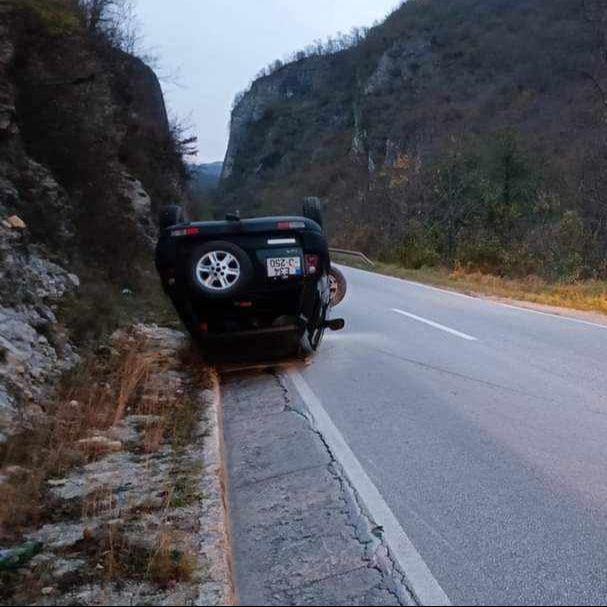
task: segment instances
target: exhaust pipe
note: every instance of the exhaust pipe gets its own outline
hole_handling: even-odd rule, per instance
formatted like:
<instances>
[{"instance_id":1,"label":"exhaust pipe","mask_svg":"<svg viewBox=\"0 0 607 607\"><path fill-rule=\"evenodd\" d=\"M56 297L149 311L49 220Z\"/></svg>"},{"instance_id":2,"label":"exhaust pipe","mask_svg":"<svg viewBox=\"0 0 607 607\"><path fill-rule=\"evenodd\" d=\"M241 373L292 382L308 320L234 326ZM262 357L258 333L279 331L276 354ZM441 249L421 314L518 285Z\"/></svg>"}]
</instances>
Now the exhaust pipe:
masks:
<instances>
[{"instance_id":1,"label":"exhaust pipe","mask_svg":"<svg viewBox=\"0 0 607 607\"><path fill-rule=\"evenodd\" d=\"M342 318L333 319L327 320L323 323L323 327L331 330L332 331L339 331L345 329L345 320Z\"/></svg>"}]
</instances>

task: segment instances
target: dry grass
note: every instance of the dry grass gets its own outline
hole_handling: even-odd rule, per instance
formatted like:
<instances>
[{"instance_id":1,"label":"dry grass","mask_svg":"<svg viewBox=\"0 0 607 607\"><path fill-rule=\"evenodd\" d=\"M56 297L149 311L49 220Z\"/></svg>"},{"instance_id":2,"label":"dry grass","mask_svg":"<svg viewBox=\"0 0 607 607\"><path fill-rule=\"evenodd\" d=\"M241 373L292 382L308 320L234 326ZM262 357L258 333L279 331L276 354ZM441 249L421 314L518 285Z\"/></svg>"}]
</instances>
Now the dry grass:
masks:
<instances>
[{"instance_id":1,"label":"dry grass","mask_svg":"<svg viewBox=\"0 0 607 607\"><path fill-rule=\"evenodd\" d=\"M548 282L534 275L523 279L509 279L477 272L470 273L460 269L452 271L440 268L425 268L417 270L407 269L393 264L377 263L374 270L379 273L403 278L468 293L530 302L538 304L607 314L607 281L590 280L571 282Z\"/></svg>"},{"instance_id":2,"label":"dry grass","mask_svg":"<svg viewBox=\"0 0 607 607\"><path fill-rule=\"evenodd\" d=\"M0 538L10 539L18 536L22 528L37 524L42 520L45 479L63 475L71 468L97 458L105 452L96 445L82 440L96 436L102 436L114 424L120 421L126 412L149 416L152 421L144 429L143 451L149 453L157 451L166 440L180 442L187 438L197 416L195 399L169 382L160 379L171 363L157 351L146 349L145 340L127 336L113 344L111 351L103 357L97 356L89 357L75 370L66 375L60 385L55 399L45 405L45 419L22 434L14 437L0 450L0 467L5 471L11 471L11 482L0 484Z\"/></svg>"},{"instance_id":3,"label":"dry grass","mask_svg":"<svg viewBox=\"0 0 607 607\"><path fill-rule=\"evenodd\" d=\"M140 344L135 343L133 348L126 352L121 365L118 380L118 391L115 408L113 423L116 424L123 419L128 404L132 401L133 395L137 389L148 377L151 369L154 365L156 355L141 352Z\"/></svg>"},{"instance_id":4,"label":"dry grass","mask_svg":"<svg viewBox=\"0 0 607 607\"><path fill-rule=\"evenodd\" d=\"M104 577L107 582L113 582L126 579L145 580L155 584L161 588L166 588L180 582L190 581L197 567L197 559L188 549L184 549L179 534L167 527L161 530L150 547L146 547L143 543L135 542L119 528L108 526L105 536L99 544L93 543L88 548L90 555L97 559L100 554L104 565Z\"/></svg>"},{"instance_id":5,"label":"dry grass","mask_svg":"<svg viewBox=\"0 0 607 607\"><path fill-rule=\"evenodd\" d=\"M117 501L115 495L110 487L99 487L86 495L82 502L81 515L83 519L92 519L96 517L106 515L114 510L117 506Z\"/></svg>"},{"instance_id":6,"label":"dry grass","mask_svg":"<svg viewBox=\"0 0 607 607\"><path fill-rule=\"evenodd\" d=\"M163 587L175 582L187 581L191 579L192 575L196 568L197 564L195 557L187 552L182 550L177 543L174 534L170 531L166 531L160 534L152 551L148 562L147 575L148 579Z\"/></svg>"},{"instance_id":7,"label":"dry grass","mask_svg":"<svg viewBox=\"0 0 607 607\"><path fill-rule=\"evenodd\" d=\"M78 548L93 566L87 575L118 583L126 579L148 581L162 588L190 580L199 565L187 538L172 523L175 509L187 507L202 498L197 481L201 473L201 462L190 460L187 449L200 420L198 391L211 385L210 371L195 348L187 349L178 356L158 343L151 344L139 334L125 332L95 356L88 357L79 367L65 376L53 401L46 404L44 421L9 442L0 453L0 464L3 474L9 471L10 482L0 484L0 539L8 543L21 541L24 531L64 516L107 521L101 534L84 534ZM113 487L101 487L89 493L77 504L60 504L48 492L47 479L64 475L72 468L105 455L90 438L111 436L112 427L128 415L141 415L138 442L129 446L131 451L141 454L153 454L163 449L161 457L170 457L170 472L164 481L166 485L158 497L127 512L120 510ZM125 532L133 523L136 529L146 521L159 521L144 532ZM10 584L13 590L22 588L18 578ZM191 381L184 380L183 369L189 370ZM6 586L7 597L13 591ZM123 522L116 526L116 516Z\"/></svg>"},{"instance_id":8,"label":"dry grass","mask_svg":"<svg viewBox=\"0 0 607 607\"><path fill-rule=\"evenodd\" d=\"M88 548L95 560L104 560L104 576L107 582L118 582L127 578L143 580L153 583L162 588L167 588L177 583L190 581L199 564L190 544L191 537L185 537L183 532L172 527L171 518L175 508L184 505L175 501L182 498L177 495L181 490L179 480L188 486L192 485L192 475L184 476L183 470L171 472L171 482L176 476L176 483L167 489L161 506L152 506L150 510L158 515L160 526L152 535L153 541L148 543L148 537L138 537L124 533L122 526L107 525L103 537Z\"/></svg>"}]
</instances>

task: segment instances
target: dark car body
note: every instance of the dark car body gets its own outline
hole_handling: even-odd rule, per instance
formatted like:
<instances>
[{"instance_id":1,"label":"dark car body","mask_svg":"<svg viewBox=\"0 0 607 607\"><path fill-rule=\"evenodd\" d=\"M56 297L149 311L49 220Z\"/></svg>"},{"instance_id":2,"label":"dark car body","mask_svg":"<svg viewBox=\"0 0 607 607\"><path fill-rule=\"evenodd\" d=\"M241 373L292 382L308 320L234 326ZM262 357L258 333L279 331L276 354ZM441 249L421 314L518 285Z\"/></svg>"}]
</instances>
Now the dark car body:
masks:
<instances>
[{"instance_id":1,"label":"dark car body","mask_svg":"<svg viewBox=\"0 0 607 607\"><path fill-rule=\"evenodd\" d=\"M330 261L328 246L321 227L313 219L285 216L216 221L181 223L162 229L156 250L156 264L164 289L190 333L198 340L207 343L243 336L266 334L289 334L297 340L306 340L312 350L316 348L322 336L330 301L329 281ZM241 285L221 287L223 279L220 263L222 259L234 257L232 273L240 272Z\"/></svg>"}]
</instances>

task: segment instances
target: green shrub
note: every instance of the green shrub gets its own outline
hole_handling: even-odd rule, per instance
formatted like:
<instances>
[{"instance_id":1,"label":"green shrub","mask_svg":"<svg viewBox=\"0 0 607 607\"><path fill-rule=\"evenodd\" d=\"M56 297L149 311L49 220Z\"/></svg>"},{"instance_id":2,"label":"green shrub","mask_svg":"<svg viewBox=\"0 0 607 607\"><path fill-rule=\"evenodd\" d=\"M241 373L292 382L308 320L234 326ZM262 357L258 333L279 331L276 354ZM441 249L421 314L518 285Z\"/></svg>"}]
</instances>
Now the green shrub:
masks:
<instances>
[{"instance_id":1,"label":"green shrub","mask_svg":"<svg viewBox=\"0 0 607 607\"><path fill-rule=\"evenodd\" d=\"M440 256L436 248L435 236L427 229L417 221L411 220L407 227L407 233L398 251L398 260L403 267L414 269L419 269L423 267L431 267L440 263Z\"/></svg>"},{"instance_id":2,"label":"green shrub","mask_svg":"<svg viewBox=\"0 0 607 607\"><path fill-rule=\"evenodd\" d=\"M494 234L480 232L468 238L462 238L458 244L455 261L457 265L465 268L469 271L479 271L484 273L497 274L503 274L505 269L506 252L503 246L499 240Z\"/></svg>"},{"instance_id":3,"label":"green shrub","mask_svg":"<svg viewBox=\"0 0 607 607\"><path fill-rule=\"evenodd\" d=\"M582 219L576 211L570 210L564 213L559 222L557 240L560 255L556 262L557 267L560 275L570 280L575 280L581 277L584 267L585 255L584 255L588 240Z\"/></svg>"},{"instance_id":4,"label":"green shrub","mask_svg":"<svg viewBox=\"0 0 607 607\"><path fill-rule=\"evenodd\" d=\"M54 36L62 36L75 34L80 30L81 26L78 16L76 4L73 0L9 0L16 8L26 11L34 17L49 35Z\"/></svg>"}]
</instances>

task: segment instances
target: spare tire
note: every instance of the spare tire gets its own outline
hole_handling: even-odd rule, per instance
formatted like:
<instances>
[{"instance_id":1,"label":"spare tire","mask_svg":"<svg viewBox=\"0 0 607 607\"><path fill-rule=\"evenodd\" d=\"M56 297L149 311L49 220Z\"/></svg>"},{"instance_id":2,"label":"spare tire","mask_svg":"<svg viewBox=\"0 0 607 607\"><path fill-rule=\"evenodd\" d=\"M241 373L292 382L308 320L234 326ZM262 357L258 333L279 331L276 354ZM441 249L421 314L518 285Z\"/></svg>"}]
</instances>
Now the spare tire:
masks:
<instances>
[{"instance_id":1,"label":"spare tire","mask_svg":"<svg viewBox=\"0 0 607 607\"><path fill-rule=\"evenodd\" d=\"M322 228L324 227L323 221L322 210L322 203L320 199L316 197L308 197L304 199L303 208L303 216L314 221Z\"/></svg>"},{"instance_id":2,"label":"spare tire","mask_svg":"<svg viewBox=\"0 0 607 607\"><path fill-rule=\"evenodd\" d=\"M247 253L241 248L233 243L222 241L212 241L198 246L194 249L190 258L189 269L189 283L194 292L207 298L220 299L233 297L244 290L253 278L254 272L253 266Z\"/></svg>"},{"instance_id":3,"label":"spare tire","mask_svg":"<svg viewBox=\"0 0 607 607\"><path fill-rule=\"evenodd\" d=\"M174 225L184 222L184 212L182 206L173 203L172 205L168 205L162 208L159 214L159 227L162 229L166 229Z\"/></svg>"}]
</instances>

